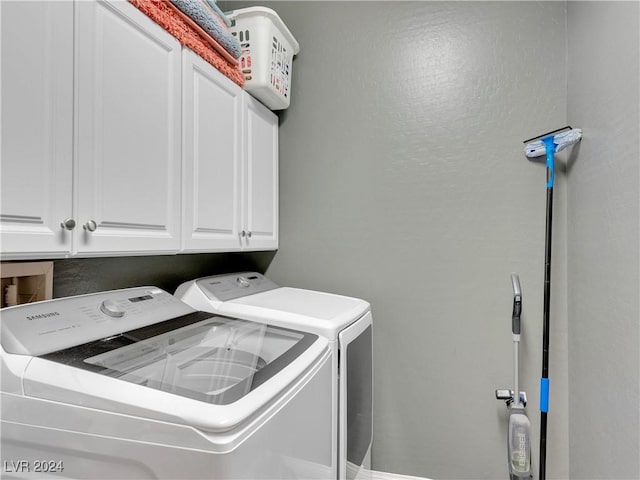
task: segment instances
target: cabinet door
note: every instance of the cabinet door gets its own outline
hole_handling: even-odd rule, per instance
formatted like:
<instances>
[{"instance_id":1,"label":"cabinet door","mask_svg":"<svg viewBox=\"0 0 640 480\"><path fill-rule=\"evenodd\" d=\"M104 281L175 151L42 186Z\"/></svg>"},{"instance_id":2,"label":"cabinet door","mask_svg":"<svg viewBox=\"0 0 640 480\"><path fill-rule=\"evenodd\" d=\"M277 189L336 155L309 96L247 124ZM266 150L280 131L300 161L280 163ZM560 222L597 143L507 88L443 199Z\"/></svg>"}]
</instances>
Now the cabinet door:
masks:
<instances>
[{"instance_id":1,"label":"cabinet door","mask_svg":"<svg viewBox=\"0 0 640 480\"><path fill-rule=\"evenodd\" d=\"M245 190L244 226L246 226L245 249L254 250L277 249L278 245L278 117L257 101L246 94L246 127L245 131L246 139Z\"/></svg>"},{"instance_id":2,"label":"cabinet door","mask_svg":"<svg viewBox=\"0 0 640 480\"><path fill-rule=\"evenodd\" d=\"M82 1L75 3L77 16L77 148L77 217L80 227L76 250L80 254L128 252L140 253L178 251L180 242L180 188L181 90L180 85L181 47L176 39L127 2Z\"/></svg>"},{"instance_id":3,"label":"cabinet door","mask_svg":"<svg viewBox=\"0 0 640 480\"><path fill-rule=\"evenodd\" d=\"M72 197L73 27L73 2L17 2L1 1L0 5L1 57L1 203L0 226L3 259L35 257L62 256L70 252L72 232L61 229L61 222L72 215Z\"/></svg>"},{"instance_id":4,"label":"cabinet door","mask_svg":"<svg viewBox=\"0 0 640 480\"><path fill-rule=\"evenodd\" d=\"M185 49L183 58L183 250L188 251L202 251L237 250L241 248L239 231L240 213L240 200L241 124L242 90L214 68L192 52Z\"/></svg>"}]
</instances>

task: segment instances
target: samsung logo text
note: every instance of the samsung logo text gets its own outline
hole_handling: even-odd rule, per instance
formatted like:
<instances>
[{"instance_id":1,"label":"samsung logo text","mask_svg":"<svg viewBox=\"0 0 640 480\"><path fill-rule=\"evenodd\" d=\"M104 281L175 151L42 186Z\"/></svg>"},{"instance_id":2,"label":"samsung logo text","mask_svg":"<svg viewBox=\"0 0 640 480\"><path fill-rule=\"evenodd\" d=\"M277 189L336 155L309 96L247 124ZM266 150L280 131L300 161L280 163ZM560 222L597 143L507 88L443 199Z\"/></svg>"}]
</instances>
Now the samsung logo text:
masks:
<instances>
[{"instance_id":1,"label":"samsung logo text","mask_svg":"<svg viewBox=\"0 0 640 480\"><path fill-rule=\"evenodd\" d=\"M26 319L30 321L34 320L43 319L60 315L60 313L56 311L52 312L50 312L39 314L28 316L26 316Z\"/></svg>"}]
</instances>

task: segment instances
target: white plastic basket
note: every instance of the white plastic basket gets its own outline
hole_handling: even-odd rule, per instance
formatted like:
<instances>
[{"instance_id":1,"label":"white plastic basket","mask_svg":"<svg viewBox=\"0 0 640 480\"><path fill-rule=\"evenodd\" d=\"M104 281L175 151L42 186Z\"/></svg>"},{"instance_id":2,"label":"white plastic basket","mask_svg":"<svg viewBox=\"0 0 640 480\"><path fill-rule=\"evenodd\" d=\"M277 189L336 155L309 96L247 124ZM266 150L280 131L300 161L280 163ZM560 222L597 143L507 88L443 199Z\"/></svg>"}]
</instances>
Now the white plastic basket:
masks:
<instances>
[{"instance_id":1,"label":"white plastic basket","mask_svg":"<svg viewBox=\"0 0 640 480\"><path fill-rule=\"evenodd\" d=\"M293 56L299 52L299 44L274 10L264 7L251 7L232 11L227 14L232 21L231 32L239 40L242 47L242 53L240 59L240 67L245 77L245 89L265 105L272 110L280 110L288 108L290 101L292 66Z\"/></svg>"}]
</instances>

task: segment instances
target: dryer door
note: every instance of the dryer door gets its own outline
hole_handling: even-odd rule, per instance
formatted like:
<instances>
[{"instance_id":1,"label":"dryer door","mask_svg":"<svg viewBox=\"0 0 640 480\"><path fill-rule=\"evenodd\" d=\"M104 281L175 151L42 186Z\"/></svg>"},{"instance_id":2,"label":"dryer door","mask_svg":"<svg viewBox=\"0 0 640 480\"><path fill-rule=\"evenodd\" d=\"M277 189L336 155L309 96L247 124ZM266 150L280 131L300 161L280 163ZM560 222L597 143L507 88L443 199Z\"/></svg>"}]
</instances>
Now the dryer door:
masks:
<instances>
[{"instance_id":1,"label":"dryer door","mask_svg":"<svg viewBox=\"0 0 640 480\"><path fill-rule=\"evenodd\" d=\"M370 452L372 440L372 314L368 313L339 334L339 380L340 384L339 393L339 452L339 478L353 479L358 478L365 478L370 468Z\"/></svg>"}]
</instances>

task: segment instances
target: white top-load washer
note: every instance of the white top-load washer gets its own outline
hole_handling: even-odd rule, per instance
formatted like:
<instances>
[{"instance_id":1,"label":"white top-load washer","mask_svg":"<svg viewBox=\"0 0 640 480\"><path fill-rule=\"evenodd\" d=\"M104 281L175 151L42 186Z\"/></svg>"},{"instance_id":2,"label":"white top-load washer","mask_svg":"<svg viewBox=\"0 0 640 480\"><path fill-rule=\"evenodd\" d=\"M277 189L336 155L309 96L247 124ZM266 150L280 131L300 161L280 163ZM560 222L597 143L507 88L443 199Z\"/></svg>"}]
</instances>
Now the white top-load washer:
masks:
<instances>
[{"instance_id":1,"label":"white top-load washer","mask_svg":"<svg viewBox=\"0 0 640 480\"><path fill-rule=\"evenodd\" d=\"M333 370L332 393L334 408L332 427L334 431L332 448L336 455L337 475L338 479L365 478L370 476L370 455L372 440L372 317L369 303L360 299L322 292L279 286L263 275L252 271L201 278L182 284L175 292L176 296L197 309L281 326L313 333L327 338L331 345Z\"/></svg>"},{"instance_id":2,"label":"white top-load washer","mask_svg":"<svg viewBox=\"0 0 640 480\"><path fill-rule=\"evenodd\" d=\"M331 353L326 339L313 333L197 311L159 288L141 287L8 307L1 311L1 453L4 478L211 479L329 478L333 472L332 432Z\"/></svg>"}]
</instances>

